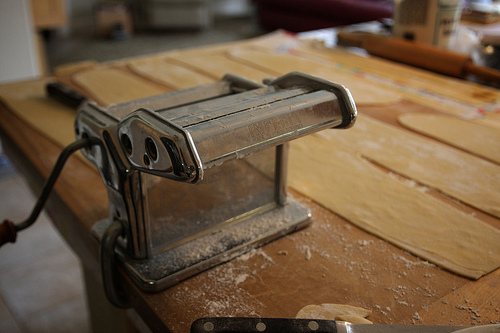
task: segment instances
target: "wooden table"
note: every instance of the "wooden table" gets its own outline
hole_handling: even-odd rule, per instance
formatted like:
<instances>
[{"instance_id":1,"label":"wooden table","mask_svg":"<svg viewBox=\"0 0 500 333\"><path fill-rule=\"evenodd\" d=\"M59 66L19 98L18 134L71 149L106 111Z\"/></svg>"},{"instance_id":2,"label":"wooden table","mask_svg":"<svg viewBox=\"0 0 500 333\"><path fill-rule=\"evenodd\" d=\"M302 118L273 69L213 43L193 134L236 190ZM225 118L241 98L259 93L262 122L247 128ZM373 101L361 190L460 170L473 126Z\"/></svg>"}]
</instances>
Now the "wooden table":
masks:
<instances>
[{"instance_id":1,"label":"wooden table","mask_svg":"<svg viewBox=\"0 0 500 333\"><path fill-rule=\"evenodd\" d=\"M313 211L313 223L310 227L280 239L239 258L202 273L159 293L147 293L140 291L126 275L121 274L120 286L125 290L134 309L153 331L187 332L193 320L206 316L294 317L301 308L308 304L338 303L364 307L373 311L369 319L375 323L470 325L497 323L500 319L500 269L474 281L449 272L416 257L362 230L306 197L292 190L290 194ZM89 230L96 221L108 217L108 199L102 180L94 168L78 158L71 156L45 208L57 228L81 259L87 284L92 288L89 292L92 319L95 328L102 317L112 312L120 316L122 312L105 304L98 281L98 244L90 237ZM8 156L29 182L34 192L38 194L62 147L33 127L2 103L0 107L0 135ZM391 122L390 115L385 116L374 106L359 107L360 113L372 114ZM406 107L427 108L404 99Z\"/></svg>"}]
</instances>

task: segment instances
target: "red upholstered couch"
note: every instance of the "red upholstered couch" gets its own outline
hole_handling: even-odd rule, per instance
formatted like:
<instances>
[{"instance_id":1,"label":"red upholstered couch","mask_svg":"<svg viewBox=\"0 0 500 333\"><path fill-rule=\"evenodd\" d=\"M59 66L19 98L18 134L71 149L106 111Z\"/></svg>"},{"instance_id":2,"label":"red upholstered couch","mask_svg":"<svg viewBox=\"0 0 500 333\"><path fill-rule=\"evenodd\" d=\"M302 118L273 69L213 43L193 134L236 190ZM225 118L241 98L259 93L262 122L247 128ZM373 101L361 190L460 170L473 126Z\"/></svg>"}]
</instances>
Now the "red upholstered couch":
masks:
<instances>
[{"instance_id":1,"label":"red upholstered couch","mask_svg":"<svg viewBox=\"0 0 500 333\"><path fill-rule=\"evenodd\" d=\"M283 29L294 32L306 31L370 21L392 17L393 7L392 1L384 0L253 0L257 7L260 24L264 27L270 29Z\"/></svg>"}]
</instances>

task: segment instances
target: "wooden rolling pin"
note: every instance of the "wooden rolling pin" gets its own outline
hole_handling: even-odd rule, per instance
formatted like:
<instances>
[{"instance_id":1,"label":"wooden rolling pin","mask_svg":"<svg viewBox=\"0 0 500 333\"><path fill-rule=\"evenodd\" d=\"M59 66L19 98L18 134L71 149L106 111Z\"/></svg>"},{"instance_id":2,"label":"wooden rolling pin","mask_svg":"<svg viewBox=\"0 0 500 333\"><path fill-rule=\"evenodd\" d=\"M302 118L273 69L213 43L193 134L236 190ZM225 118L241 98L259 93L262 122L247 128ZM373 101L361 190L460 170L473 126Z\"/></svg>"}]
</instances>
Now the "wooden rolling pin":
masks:
<instances>
[{"instance_id":1,"label":"wooden rolling pin","mask_svg":"<svg viewBox=\"0 0 500 333\"><path fill-rule=\"evenodd\" d=\"M466 78L469 74L486 80L500 82L500 71L486 67L475 65L469 56L438 48L425 44L392 37L386 37L364 32L341 32L338 33L338 44L361 47L371 54L402 63L429 70L438 73L459 78Z\"/></svg>"}]
</instances>

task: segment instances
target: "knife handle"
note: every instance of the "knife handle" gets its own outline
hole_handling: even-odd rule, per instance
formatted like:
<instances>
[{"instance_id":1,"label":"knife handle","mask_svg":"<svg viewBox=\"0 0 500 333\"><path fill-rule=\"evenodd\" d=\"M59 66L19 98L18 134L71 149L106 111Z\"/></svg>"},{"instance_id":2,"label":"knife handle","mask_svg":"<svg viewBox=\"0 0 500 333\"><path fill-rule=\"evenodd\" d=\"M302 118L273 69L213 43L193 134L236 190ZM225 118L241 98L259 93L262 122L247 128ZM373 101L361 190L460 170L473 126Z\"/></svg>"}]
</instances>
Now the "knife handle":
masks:
<instances>
[{"instance_id":1,"label":"knife handle","mask_svg":"<svg viewBox=\"0 0 500 333\"><path fill-rule=\"evenodd\" d=\"M257 333L261 332L270 333L279 333L283 332L292 333L337 333L336 322L329 320L296 319L282 318L250 318L228 317L212 317L210 318L202 318L197 320L192 324L190 332L195 333Z\"/></svg>"},{"instance_id":2,"label":"knife handle","mask_svg":"<svg viewBox=\"0 0 500 333\"><path fill-rule=\"evenodd\" d=\"M46 85L46 92L48 96L55 99L65 105L71 108L75 109L79 107L83 102L87 100L86 97L80 94L74 90L69 87L58 82L52 82Z\"/></svg>"}]
</instances>

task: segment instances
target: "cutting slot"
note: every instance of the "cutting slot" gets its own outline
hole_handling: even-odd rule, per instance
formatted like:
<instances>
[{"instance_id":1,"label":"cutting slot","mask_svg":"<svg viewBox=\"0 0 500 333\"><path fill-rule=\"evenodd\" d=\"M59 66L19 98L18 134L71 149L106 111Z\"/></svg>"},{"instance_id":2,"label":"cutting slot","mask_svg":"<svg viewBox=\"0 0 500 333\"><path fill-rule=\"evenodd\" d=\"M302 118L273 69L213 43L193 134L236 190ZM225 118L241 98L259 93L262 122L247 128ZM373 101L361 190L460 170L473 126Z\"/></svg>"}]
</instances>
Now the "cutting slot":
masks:
<instances>
[{"instance_id":1,"label":"cutting slot","mask_svg":"<svg viewBox=\"0 0 500 333\"><path fill-rule=\"evenodd\" d=\"M143 158L143 161L146 167L149 167L151 163L150 159L146 153Z\"/></svg>"},{"instance_id":2,"label":"cutting slot","mask_svg":"<svg viewBox=\"0 0 500 333\"><path fill-rule=\"evenodd\" d=\"M122 146L123 147L125 151L129 156L132 155L132 143L128 135L126 134L122 134L120 138Z\"/></svg>"},{"instance_id":3,"label":"cutting slot","mask_svg":"<svg viewBox=\"0 0 500 333\"><path fill-rule=\"evenodd\" d=\"M155 143L152 139L148 137L145 142L146 148L146 152L150 159L154 161L157 161L158 157L158 153L157 148Z\"/></svg>"}]
</instances>

